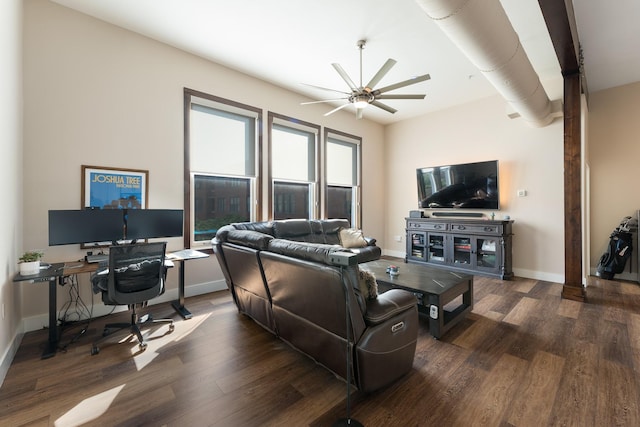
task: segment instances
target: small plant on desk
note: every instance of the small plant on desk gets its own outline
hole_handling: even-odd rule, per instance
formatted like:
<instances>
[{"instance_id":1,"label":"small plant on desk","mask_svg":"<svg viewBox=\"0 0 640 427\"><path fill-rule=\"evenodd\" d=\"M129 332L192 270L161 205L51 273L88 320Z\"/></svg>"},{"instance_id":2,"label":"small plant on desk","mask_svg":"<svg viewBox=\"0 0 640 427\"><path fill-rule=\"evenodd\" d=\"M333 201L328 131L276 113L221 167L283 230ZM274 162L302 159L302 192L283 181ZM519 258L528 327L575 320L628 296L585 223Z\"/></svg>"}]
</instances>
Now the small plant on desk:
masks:
<instances>
[{"instance_id":1,"label":"small plant on desk","mask_svg":"<svg viewBox=\"0 0 640 427\"><path fill-rule=\"evenodd\" d=\"M19 259L19 266L20 274L25 275L31 275L38 274L40 269L40 260L43 256L45 254L41 251L31 250L33 251L26 251Z\"/></svg>"}]
</instances>

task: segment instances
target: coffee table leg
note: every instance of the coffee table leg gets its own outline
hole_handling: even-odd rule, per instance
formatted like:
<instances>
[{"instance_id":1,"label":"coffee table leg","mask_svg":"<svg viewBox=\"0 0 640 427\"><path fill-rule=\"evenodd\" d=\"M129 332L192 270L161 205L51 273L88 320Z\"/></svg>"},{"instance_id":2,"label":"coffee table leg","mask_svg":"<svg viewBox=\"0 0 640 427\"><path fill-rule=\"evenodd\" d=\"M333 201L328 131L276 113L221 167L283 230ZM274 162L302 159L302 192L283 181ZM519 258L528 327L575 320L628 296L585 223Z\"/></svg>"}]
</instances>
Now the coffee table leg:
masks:
<instances>
[{"instance_id":1,"label":"coffee table leg","mask_svg":"<svg viewBox=\"0 0 640 427\"><path fill-rule=\"evenodd\" d=\"M444 324L444 315L442 306L438 295L428 294L428 303L429 325L430 333L434 338L438 339L441 337L442 331Z\"/></svg>"}]
</instances>

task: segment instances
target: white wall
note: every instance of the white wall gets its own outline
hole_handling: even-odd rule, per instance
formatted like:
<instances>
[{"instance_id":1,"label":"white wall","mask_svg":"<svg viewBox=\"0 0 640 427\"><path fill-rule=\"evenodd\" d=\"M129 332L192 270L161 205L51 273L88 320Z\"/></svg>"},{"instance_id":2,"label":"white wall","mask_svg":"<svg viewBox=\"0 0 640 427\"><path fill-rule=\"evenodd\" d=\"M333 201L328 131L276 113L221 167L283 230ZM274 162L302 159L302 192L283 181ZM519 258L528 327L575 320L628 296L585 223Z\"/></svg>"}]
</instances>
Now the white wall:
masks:
<instances>
[{"instance_id":1,"label":"white wall","mask_svg":"<svg viewBox=\"0 0 640 427\"><path fill-rule=\"evenodd\" d=\"M520 120L507 118L505 111L505 101L497 96L458 107L441 111L387 126L385 138L385 156L387 183L385 216L388 220L385 235L387 253L404 255L406 241L396 242L394 236L404 235L405 219L410 210L418 208L415 168L498 159L499 163L500 211L495 212L497 220L509 215L514 222L513 255L513 271L516 276L559 282L564 282L563 133L563 121L559 120L544 128L530 128ZM527 197L515 197L518 189L527 190ZM491 211L484 213L489 216Z\"/></svg>"},{"instance_id":2,"label":"white wall","mask_svg":"<svg viewBox=\"0 0 640 427\"><path fill-rule=\"evenodd\" d=\"M22 39L22 5L20 0L0 1L0 61L2 68L0 83L0 135L2 151L0 158L0 180L3 184L2 196L3 206L0 212L0 384L2 383L21 338L20 322L22 315L20 303L21 285L13 283L12 279L17 270L17 259L22 249L22 182L21 178L22 148L22 63L21 59Z\"/></svg>"},{"instance_id":3,"label":"white wall","mask_svg":"<svg viewBox=\"0 0 640 427\"><path fill-rule=\"evenodd\" d=\"M52 209L79 209L81 202L81 164L149 170L149 208L183 208L183 88L187 87L264 109L265 123L268 110L363 137L363 228L368 235L382 236L384 232L383 196L379 190L384 187L383 166L383 126L366 120L357 120L345 110L325 118L326 106L300 106L301 96L239 73L176 49L44 0L25 1L24 124L25 245L30 248L46 248L45 261L76 260L84 254L77 245L48 248L47 210ZM223 277L213 256L206 260L190 261L186 269L187 296L214 286L224 287ZM45 287L25 287L23 307L27 329L40 327L47 309L47 296ZM177 272L172 270L166 295L176 296ZM182 239L170 239L168 250L182 249ZM88 277L80 277L82 290L88 289Z\"/></svg>"},{"instance_id":4,"label":"white wall","mask_svg":"<svg viewBox=\"0 0 640 427\"><path fill-rule=\"evenodd\" d=\"M591 224L591 270L593 274L599 259L606 249L609 241L609 235L625 216L636 216L636 212L640 207L640 195L636 183L640 181L640 170L638 163L640 156L640 82L591 93L589 97L589 109L588 136L591 190ZM616 278L625 278L637 281L637 263L633 262L632 273L628 273L629 264L624 274L616 275ZM640 252L640 248L634 247L634 258Z\"/></svg>"}]
</instances>

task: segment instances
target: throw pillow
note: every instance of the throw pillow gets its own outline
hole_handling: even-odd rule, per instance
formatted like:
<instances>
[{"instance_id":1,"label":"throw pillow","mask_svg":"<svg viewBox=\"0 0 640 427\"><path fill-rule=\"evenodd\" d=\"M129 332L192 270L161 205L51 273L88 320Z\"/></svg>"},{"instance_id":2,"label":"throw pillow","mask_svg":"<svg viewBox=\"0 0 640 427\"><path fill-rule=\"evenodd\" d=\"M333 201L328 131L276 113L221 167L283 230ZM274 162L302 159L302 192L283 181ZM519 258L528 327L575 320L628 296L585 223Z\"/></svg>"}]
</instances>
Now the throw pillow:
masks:
<instances>
[{"instance_id":1,"label":"throw pillow","mask_svg":"<svg viewBox=\"0 0 640 427\"><path fill-rule=\"evenodd\" d=\"M370 299L376 299L378 295L378 288L376 280L374 274L366 270L359 269L359 288L361 293L365 298Z\"/></svg>"},{"instance_id":2,"label":"throw pillow","mask_svg":"<svg viewBox=\"0 0 640 427\"><path fill-rule=\"evenodd\" d=\"M361 230L350 228L342 228L339 232L339 237L341 246L345 248L358 248L367 246L367 242L365 239Z\"/></svg>"}]
</instances>

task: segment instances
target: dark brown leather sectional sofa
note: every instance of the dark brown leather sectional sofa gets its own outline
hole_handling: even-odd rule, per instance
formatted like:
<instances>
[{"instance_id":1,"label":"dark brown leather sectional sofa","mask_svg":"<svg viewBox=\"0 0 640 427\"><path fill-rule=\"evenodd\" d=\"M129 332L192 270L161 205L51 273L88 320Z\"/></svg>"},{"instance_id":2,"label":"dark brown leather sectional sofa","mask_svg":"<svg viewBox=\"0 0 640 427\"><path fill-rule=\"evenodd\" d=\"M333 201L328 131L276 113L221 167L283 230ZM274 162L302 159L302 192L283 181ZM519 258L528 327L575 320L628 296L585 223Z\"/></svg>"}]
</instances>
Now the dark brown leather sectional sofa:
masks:
<instances>
[{"instance_id":1,"label":"dark brown leather sectional sofa","mask_svg":"<svg viewBox=\"0 0 640 427\"><path fill-rule=\"evenodd\" d=\"M214 250L239 311L249 316L266 329L341 377L346 378L347 337L345 288L349 293L350 321L352 336L349 356L352 362L354 384L363 392L370 392L390 384L408 372L412 367L418 331L418 316L416 298L411 293L399 290L391 290L379 295L375 299L367 298L358 287L358 265L336 266L335 253L340 253L349 258L353 252L359 261L364 262L379 258L380 250L370 238L366 247L354 249L346 249L339 246L338 230L350 227L347 220L285 220L268 222L237 223L220 228L213 240Z\"/></svg>"}]
</instances>

